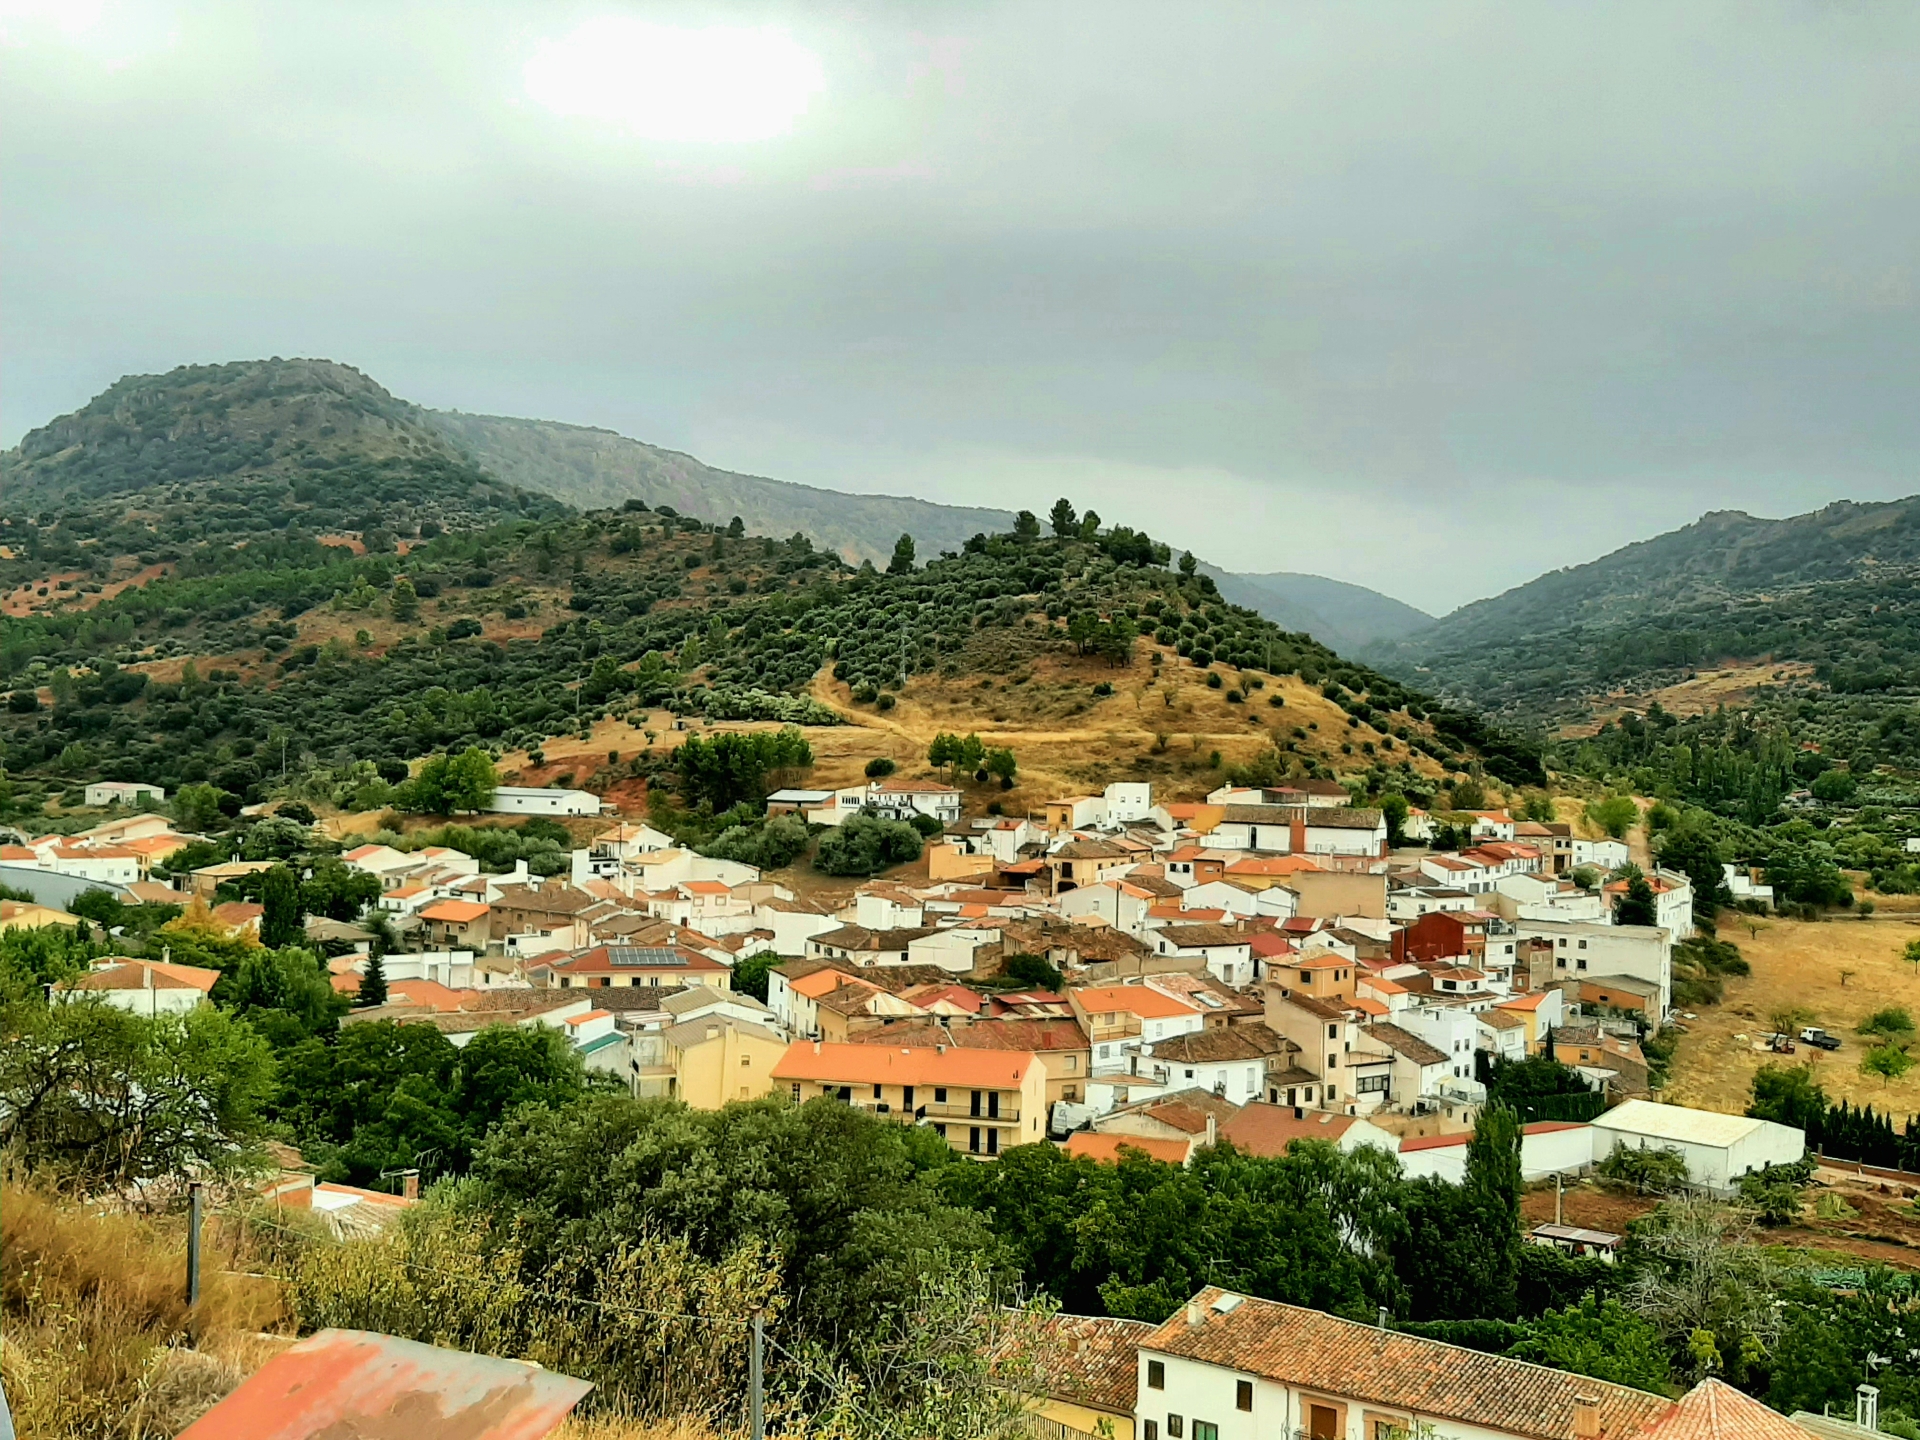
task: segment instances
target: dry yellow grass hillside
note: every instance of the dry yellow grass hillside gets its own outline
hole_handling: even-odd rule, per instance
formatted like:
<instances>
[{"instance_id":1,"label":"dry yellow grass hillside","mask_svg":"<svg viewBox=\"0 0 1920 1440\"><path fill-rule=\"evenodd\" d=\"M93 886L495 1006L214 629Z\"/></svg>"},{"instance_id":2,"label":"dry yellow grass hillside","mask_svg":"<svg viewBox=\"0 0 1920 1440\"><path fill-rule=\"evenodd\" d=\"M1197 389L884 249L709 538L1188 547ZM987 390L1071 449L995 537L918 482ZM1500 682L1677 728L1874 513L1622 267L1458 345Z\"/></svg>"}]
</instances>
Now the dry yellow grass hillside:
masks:
<instances>
[{"instance_id":1,"label":"dry yellow grass hillside","mask_svg":"<svg viewBox=\"0 0 1920 1440\"><path fill-rule=\"evenodd\" d=\"M1296 676L1272 677L1246 672L1264 683L1237 705L1226 698L1243 676L1220 666L1224 685L1212 690L1201 671L1163 650L1161 665L1149 663L1155 647L1142 643L1134 666L1120 668L1052 649L1026 655L999 672L951 678L919 675L902 688L891 711L854 703L848 688L821 671L808 692L846 717L847 725L806 728L817 762L806 783L823 788L857 783L869 759L891 758L904 776L932 776L924 757L939 732L977 733L986 745L1013 749L1019 764L1018 785L1006 794L995 785L966 786L975 812L994 799L1016 814L1053 798L1123 780L1151 780L1159 798L1197 799L1221 783L1221 767L1250 761L1270 748L1292 744L1301 762L1320 761L1337 773L1364 771L1378 758L1393 766L1410 755L1418 773L1431 778L1443 773L1435 762L1367 724L1352 726L1346 713ZM598 722L587 740L558 736L542 746L545 765L533 768L524 752L507 753L500 767L511 783L547 783L570 771L580 781L615 752L625 759L650 747L669 749L679 741L670 713L653 711ZM775 728L771 722L706 724L695 720L692 732ZM1093 693L1101 683L1114 687L1111 696Z\"/></svg>"},{"instance_id":2,"label":"dry yellow grass hillside","mask_svg":"<svg viewBox=\"0 0 1920 1440\"><path fill-rule=\"evenodd\" d=\"M1907 942L1920 936L1920 926L1905 920L1761 921L1754 932L1726 916L1720 935L1737 943L1752 969L1752 976L1729 978L1722 1004L1698 1010L1678 1048L1665 1098L1676 1103L1738 1113L1747 1105L1752 1076L1761 1064L1788 1059L1753 1048L1763 1032L1772 1030L1771 1015L1784 1008L1801 1007L1845 1042L1837 1053L1801 1046L1790 1062L1808 1061L1832 1101L1844 1099L1903 1115L1920 1111L1920 1066L1892 1083L1859 1073L1859 1063L1867 1048L1855 1029L1864 1018L1886 1006L1903 1006L1920 1017L1920 970L1898 958Z\"/></svg>"}]
</instances>

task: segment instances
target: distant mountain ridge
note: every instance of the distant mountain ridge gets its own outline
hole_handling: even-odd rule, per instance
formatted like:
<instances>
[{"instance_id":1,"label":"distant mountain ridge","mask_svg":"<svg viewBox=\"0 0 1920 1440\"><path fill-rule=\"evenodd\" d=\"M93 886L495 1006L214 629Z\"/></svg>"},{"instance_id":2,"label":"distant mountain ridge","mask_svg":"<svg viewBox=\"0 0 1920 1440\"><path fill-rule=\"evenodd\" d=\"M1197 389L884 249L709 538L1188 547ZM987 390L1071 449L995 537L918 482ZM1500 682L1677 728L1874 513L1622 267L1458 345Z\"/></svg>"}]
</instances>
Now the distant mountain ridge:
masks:
<instances>
[{"instance_id":1,"label":"distant mountain ridge","mask_svg":"<svg viewBox=\"0 0 1920 1440\"><path fill-rule=\"evenodd\" d=\"M421 409L422 419L488 470L513 484L545 492L583 509L616 507L630 498L655 506L667 504L683 514L724 522L738 514L751 532L779 536L801 533L848 559L885 561L900 534L912 534L923 558L960 547L971 535L1007 530L1013 513L994 509L946 506L909 497L841 492L717 469L687 454L655 447L606 429L539 420Z\"/></svg>"},{"instance_id":2,"label":"distant mountain ridge","mask_svg":"<svg viewBox=\"0 0 1920 1440\"><path fill-rule=\"evenodd\" d=\"M1711 513L1689 525L1460 608L1424 629L1364 648L1374 662L1456 696L1471 692L1488 708L1545 716L1566 711L1599 692L1654 686L1694 667L1766 657L1811 662L1835 688L1883 688L1920 679L1920 495L1887 502L1838 502L1806 514L1773 521L1732 510Z\"/></svg>"},{"instance_id":3,"label":"distant mountain ridge","mask_svg":"<svg viewBox=\"0 0 1920 1440\"><path fill-rule=\"evenodd\" d=\"M959 548L973 535L1009 530L1013 513L996 508L943 505L911 497L843 492L718 469L688 454L646 444L607 429L553 421L431 410L399 398L356 368L332 360L276 359L184 366L162 374L124 376L80 409L37 428L0 458L0 506L16 511L77 505L113 507L136 495L161 506L201 506L213 531L234 537L300 526L314 530L484 523L512 514L544 513L555 500L581 509L616 508L630 499L721 524L738 515L749 532L783 538L797 532L850 561L886 562L900 534L912 534L922 561ZM1208 567L1225 595L1276 622L1343 651L1406 633L1431 617L1362 587L1305 575L1237 576Z\"/></svg>"},{"instance_id":4,"label":"distant mountain ridge","mask_svg":"<svg viewBox=\"0 0 1920 1440\"><path fill-rule=\"evenodd\" d=\"M1370 588L1315 575L1292 572L1240 574L1211 570L1224 596L1292 630L1301 631L1343 653L1354 653L1376 644L1400 640L1434 623L1434 616Z\"/></svg>"}]
</instances>

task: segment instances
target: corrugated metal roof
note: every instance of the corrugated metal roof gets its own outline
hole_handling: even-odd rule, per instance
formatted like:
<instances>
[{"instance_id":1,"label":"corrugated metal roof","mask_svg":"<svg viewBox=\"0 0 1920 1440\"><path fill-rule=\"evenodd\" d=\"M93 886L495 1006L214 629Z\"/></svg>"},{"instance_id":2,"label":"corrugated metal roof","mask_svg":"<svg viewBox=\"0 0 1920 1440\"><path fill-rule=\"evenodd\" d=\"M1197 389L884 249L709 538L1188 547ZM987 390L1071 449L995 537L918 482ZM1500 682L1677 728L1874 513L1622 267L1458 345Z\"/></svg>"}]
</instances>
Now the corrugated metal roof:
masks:
<instances>
[{"instance_id":1,"label":"corrugated metal roof","mask_svg":"<svg viewBox=\"0 0 1920 1440\"><path fill-rule=\"evenodd\" d=\"M586 1382L527 1363L471 1354L369 1332L329 1329L317 1333L276 1357L180 1435L179 1440L384 1440L404 1435L407 1440L541 1440L593 1386Z\"/></svg>"}]
</instances>

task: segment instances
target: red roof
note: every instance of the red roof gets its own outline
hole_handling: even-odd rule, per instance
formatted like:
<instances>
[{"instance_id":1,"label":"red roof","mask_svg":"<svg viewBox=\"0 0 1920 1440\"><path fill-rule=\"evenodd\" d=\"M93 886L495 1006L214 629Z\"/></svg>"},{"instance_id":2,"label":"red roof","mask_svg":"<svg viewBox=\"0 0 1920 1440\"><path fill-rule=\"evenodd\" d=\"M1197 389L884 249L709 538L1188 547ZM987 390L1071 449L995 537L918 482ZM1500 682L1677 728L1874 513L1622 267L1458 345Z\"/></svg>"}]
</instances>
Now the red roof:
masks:
<instances>
[{"instance_id":1,"label":"red roof","mask_svg":"<svg viewBox=\"0 0 1920 1440\"><path fill-rule=\"evenodd\" d=\"M183 1432L179 1440L304 1440L315 1435L459 1435L465 1440L541 1440L593 1388L591 1384L524 1361L504 1360L361 1331L326 1329L276 1356Z\"/></svg>"}]
</instances>

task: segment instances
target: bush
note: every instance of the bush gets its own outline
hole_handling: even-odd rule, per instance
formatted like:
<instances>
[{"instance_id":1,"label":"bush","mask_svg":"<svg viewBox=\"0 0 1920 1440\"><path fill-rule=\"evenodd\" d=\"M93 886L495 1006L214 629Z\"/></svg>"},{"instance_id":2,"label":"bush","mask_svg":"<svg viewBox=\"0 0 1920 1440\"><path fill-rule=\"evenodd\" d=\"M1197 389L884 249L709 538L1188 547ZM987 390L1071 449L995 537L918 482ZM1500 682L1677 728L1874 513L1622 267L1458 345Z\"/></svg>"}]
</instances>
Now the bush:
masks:
<instances>
[{"instance_id":1,"label":"bush","mask_svg":"<svg viewBox=\"0 0 1920 1440\"><path fill-rule=\"evenodd\" d=\"M806 848L810 838L809 826L797 816L784 815L771 818L759 825L728 827L710 843L700 848L700 853L711 858L732 860L766 870L782 868L793 863Z\"/></svg>"},{"instance_id":2,"label":"bush","mask_svg":"<svg viewBox=\"0 0 1920 1440\"><path fill-rule=\"evenodd\" d=\"M1209 671L1206 677L1207 688L1216 690L1221 689L1224 683L1221 675L1217 672Z\"/></svg>"},{"instance_id":3,"label":"bush","mask_svg":"<svg viewBox=\"0 0 1920 1440\"><path fill-rule=\"evenodd\" d=\"M856 815L822 836L813 864L824 873L843 876L872 875L892 865L908 863L919 858L922 848L921 834L913 825L870 815Z\"/></svg>"},{"instance_id":4,"label":"bush","mask_svg":"<svg viewBox=\"0 0 1920 1440\"><path fill-rule=\"evenodd\" d=\"M934 816L923 813L915 813L908 822L924 837L931 838L940 834L944 828L942 822ZM980 777L984 779L984 771Z\"/></svg>"},{"instance_id":5,"label":"bush","mask_svg":"<svg viewBox=\"0 0 1920 1440\"><path fill-rule=\"evenodd\" d=\"M1596 1167L1597 1173L1606 1178L1633 1185L1640 1192L1669 1193L1682 1189L1688 1182L1688 1167L1684 1156L1678 1149L1627 1146L1621 1145Z\"/></svg>"},{"instance_id":6,"label":"bush","mask_svg":"<svg viewBox=\"0 0 1920 1440\"><path fill-rule=\"evenodd\" d=\"M875 757L867 762L864 771L865 776L870 779L884 778L895 773L897 767L895 761L887 757Z\"/></svg>"}]
</instances>

